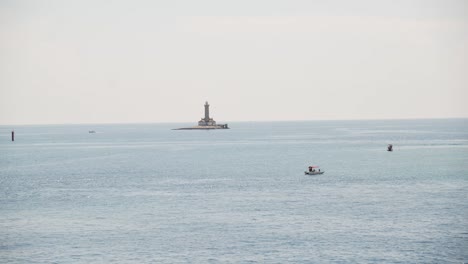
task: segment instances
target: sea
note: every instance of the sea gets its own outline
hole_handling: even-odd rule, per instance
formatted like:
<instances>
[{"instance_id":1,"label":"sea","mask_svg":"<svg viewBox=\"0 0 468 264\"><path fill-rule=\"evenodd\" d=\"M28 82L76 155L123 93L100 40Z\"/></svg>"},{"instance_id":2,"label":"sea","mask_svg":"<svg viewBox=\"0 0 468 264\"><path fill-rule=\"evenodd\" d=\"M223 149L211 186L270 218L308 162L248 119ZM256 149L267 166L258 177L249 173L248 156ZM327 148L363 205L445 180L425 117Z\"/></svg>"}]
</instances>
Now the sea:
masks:
<instances>
[{"instance_id":1,"label":"sea","mask_svg":"<svg viewBox=\"0 0 468 264\"><path fill-rule=\"evenodd\" d=\"M247 122L229 122L230 129L208 130L171 130L194 124L105 124L0 126L0 263L468 263L468 119L426 119L422 120ZM304 173L310 165L317 165L325 174L310 176ZM11 141L11 129L15 130L15 142ZM387 144L393 144L393 152L387 152Z\"/></svg>"}]
</instances>

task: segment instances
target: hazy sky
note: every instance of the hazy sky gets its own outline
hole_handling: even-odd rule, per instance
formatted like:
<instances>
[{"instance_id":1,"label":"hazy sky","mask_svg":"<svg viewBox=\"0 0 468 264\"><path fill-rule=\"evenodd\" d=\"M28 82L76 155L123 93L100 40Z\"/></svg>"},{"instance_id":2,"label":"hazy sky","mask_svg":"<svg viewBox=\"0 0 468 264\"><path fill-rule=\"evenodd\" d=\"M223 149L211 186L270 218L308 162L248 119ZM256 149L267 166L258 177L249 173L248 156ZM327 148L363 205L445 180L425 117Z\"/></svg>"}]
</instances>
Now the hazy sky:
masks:
<instances>
[{"instance_id":1,"label":"hazy sky","mask_svg":"<svg viewBox=\"0 0 468 264\"><path fill-rule=\"evenodd\" d=\"M0 124L159 122L195 122L203 116L203 105L206 100L210 101L212 117L219 121L356 119L468 117L468 1L434 0L353 0L300 1L250 0L223 1L219 0L149 1L105 1L91 0L63 1L44 1L0 0Z\"/></svg>"}]
</instances>

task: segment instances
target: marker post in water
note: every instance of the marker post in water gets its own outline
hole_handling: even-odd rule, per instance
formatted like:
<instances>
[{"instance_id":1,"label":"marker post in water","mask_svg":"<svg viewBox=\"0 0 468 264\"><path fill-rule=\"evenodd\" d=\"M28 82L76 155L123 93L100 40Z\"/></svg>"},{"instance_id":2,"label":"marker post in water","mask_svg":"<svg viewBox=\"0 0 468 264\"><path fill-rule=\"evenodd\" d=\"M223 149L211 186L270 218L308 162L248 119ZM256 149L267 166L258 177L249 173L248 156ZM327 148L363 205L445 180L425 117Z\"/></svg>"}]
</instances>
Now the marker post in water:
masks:
<instances>
[{"instance_id":1,"label":"marker post in water","mask_svg":"<svg viewBox=\"0 0 468 264\"><path fill-rule=\"evenodd\" d=\"M13 143L14 139L14 130L12 130L11 133L11 140Z\"/></svg>"}]
</instances>

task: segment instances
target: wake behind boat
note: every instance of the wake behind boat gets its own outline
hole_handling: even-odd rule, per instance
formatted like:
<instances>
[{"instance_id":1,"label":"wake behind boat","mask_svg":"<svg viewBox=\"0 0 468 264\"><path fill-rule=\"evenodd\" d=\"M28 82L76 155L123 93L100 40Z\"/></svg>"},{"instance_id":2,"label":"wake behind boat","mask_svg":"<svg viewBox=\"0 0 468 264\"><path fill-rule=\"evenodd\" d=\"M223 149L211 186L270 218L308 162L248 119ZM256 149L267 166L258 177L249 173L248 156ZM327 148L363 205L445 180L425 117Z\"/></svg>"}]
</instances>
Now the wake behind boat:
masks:
<instances>
[{"instance_id":1,"label":"wake behind boat","mask_svg":"<svg viewBox=\"0 0 468 264\"><path fill-rule=\"evenodd\" d=\"M319 169L319 166L309 166L308 171L305 171L305 175L317 175L325 173Z\"/></svg>"}]
</instances>

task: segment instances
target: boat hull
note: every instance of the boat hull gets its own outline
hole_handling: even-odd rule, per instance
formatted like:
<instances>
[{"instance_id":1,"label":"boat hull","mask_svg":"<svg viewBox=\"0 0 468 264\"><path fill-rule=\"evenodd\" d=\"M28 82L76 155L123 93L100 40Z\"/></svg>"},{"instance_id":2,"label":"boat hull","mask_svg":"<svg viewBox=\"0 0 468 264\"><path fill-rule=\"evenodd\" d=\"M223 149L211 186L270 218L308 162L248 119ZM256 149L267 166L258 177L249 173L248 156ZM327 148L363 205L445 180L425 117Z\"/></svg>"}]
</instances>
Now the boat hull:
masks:
<instances>
[{"instance_id":1,"label":"boat hull","mask_svg":"<svg viewBox=\"0 0 468 264\"><path fill-rule=\"evenodd\" d=\"M319 172L316 171L314 172L305 171L305 175L319 175L325 173L323 171Z\"/></svg>"}]
</instances>

